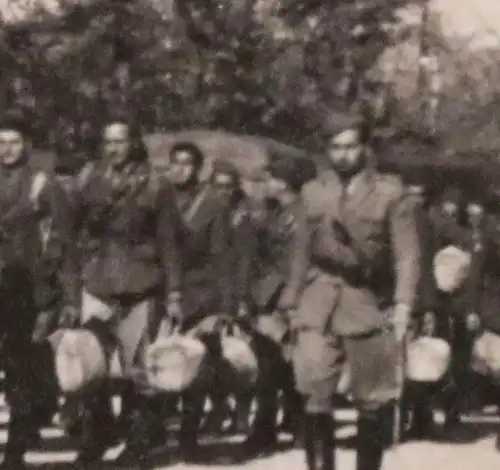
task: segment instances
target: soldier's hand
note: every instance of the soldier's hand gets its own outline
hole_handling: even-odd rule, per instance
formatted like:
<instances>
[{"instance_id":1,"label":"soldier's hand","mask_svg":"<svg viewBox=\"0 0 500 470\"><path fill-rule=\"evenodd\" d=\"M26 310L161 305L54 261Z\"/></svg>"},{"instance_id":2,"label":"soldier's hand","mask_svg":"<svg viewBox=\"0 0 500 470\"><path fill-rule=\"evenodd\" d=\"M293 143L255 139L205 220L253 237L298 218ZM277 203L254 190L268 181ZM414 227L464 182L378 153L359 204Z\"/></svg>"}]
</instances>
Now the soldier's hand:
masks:
<instances>
[{"instance_id":1,"label":"soldier's hand","mask_svg":"<svg viewBox=\"0 0 500 470\"><path fill-rule=\"evenodd\" d=\"M436 327L437 323L436 320L436 316L434 312L426 312L423 317L422 322L422 334L425 336L432 337L430 336L435 336L436 332Z\"/></svg>"},{"instance_id":2,"label":"soldier's hand","mask_svg":"<svg viewBox=\"0 0 500 470\"><path fill-rule=\"evenodd\" d=\"M402 304L398 304L394 306L392 314L392 323L397 341L402 341L406 334L407 333L410 321L410 308L406 305Z\"/></svg>"},{"instance_id":3,"label":"soldier's hand","mask_svg":"<svg viewBox=\"0 0 500 470\"><path fill-rule=\"evenodd\" d=\"M80 317L80 313L79 309L73 306L65 306L61 309L59 321L59 326L63 328L73 328L79 325Z\"/></svg>"},{"instance_id":4,"label":"soldier's hand","mask_svg":"<svg viewBox=\"0 0 500 470\"><path fill-rule=\"evenodd\" d=\"M476 332L480 329L481 323L479 315L475 313L469 313L466 318L466 326L469 332Z\"/></svg>"},{"instance_id":5,"label":"soldier's hand","mask_svg":"<svg viewBox=\"0 0 500 470\"><path fill-rule=\"evenodd\" d=\"M250 314L250 310L248 305L247 302L240 302L238 306L237 315L238 319L243 319L245 320L249 318Z\"/></svg>"},{"instance_id":6,"label":"soldier's hand","mask_svg":"<svg viewBox=\"0 0 500 470\"><path fill-rule=\"evenodd\" d=\"M166 313L168 318L175 327L179 326L182 321L182 317L181 296L176 292L172 292L169 296L166 307Z\"/></svg>"}]
</instances>

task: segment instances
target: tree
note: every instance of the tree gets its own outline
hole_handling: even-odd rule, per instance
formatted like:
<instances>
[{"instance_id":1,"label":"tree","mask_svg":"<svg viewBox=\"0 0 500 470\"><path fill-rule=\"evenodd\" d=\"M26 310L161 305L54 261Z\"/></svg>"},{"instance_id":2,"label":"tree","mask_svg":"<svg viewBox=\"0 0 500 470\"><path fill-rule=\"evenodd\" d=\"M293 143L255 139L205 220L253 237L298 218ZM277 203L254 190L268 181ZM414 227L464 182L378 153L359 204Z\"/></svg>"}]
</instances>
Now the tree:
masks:
<instances>
[{"instance_id":1,"label":"tree","mask_svg":"<svg viewBox=\"0 0 500 470\"><path fill-rule=\"evenodd\" d=\"M32 83L43 74L43 87L36 86L37 103L44 116L62 116L64 121L93 120L103 109L126 105L138 112L149 128L174 129L189 127L224 128L231 131L267 136L315 150L321 140L324 115L332 109L349 106L358 97L363 76L392 40L389 25L399 22L396 12L407 4L422 4L426 0L259 0L173 0L175 9L166 13L156 8L155 2L104 0L87 0L83 2L66 2L58 13L42 12L20 27L30 38L29 53L22 54L31 65L31 70L22 72ZM12 56L14 46L5 44L4 49Z\"/></svg>"}]
</instances>

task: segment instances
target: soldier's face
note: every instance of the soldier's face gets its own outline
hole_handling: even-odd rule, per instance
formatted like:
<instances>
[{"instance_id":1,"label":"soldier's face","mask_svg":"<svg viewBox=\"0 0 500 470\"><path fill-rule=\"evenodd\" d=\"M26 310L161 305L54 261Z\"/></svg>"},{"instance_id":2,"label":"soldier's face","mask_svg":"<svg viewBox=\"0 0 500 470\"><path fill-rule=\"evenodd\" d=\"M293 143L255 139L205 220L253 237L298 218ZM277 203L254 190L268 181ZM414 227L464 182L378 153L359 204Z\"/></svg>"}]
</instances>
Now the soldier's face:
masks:
<instances>
[{"instance_id":1,"label":"soldier's face","mask_svg":"<svg viewBox=\"0 0 500 470\"><path fill-rule=\"evenodd\" d=\"M170 169L169 176L173 184L182 186L188 183L194 179L196 175L196 170L193 159L192 155L188 152L177 152L172 158Z\"/></svg>"},{"instance_id":2,"label":"soldier's face","mask_svg":"<svg viewBox=\"0 0 500 470\"><path fill-rule=\"evenodd\" d=\"M450 218L454 218L458 217L458 208L457 204L451 201L445 201L442 206L442 211L446 216Z\"/></svg>"},{"instance_id":3,"label":"soldier's face","mask_svg":"<svg viewBox=\"0 0 500 470\"><path fill-rule=\"evenodd\" d=\"M268 182L267 189L267 194L268 198L274 199L281 200L287 191L287 186L285 182L277 178L270 177Z\"/></svg>"},{"instance_id":4,"label":"soldier's face","mask_svg":"<svg viewBox=\"0 0 500 470\"><path fill-rule=\"evenodd\" d=\"M412 185L408 187L408 193L412 196L414 197L418 204L423 204L425 199L424 194L424 189L422 186L418 185Z\"/></svg>"},{"instance_id":5,"label":"soldier's face","mask_svg":"<svg viewBox=\"0 0 500 470\"><path fill-rule=\"evenodd\" d=\"M106 157L111 163L119 165L124 163L128 158L130 146L129 128L126 124L118 123L112 123L105 128L103 137L104 143L104 153Z\"/></svg>"},{"instance_id":6,"label":"soldier's face","mask_svg":"<svg viewBox=\"0 0 500 470\"><path fill-rule=\"evenodd\" d=\"M223 173L218 173L213 176L213 186L216 193L219 198L224 202L230 202L235 192L236 188L236 182L233 176L229 174Z\"/></svg>"},{"instance_id":7,"label":"soldier's face","mask_svg":"<svg viewBox=\"0 0 500 470\"><path fill-rule=\"evenodd\" d=\"M0 156L2 163L6 166L10 166L15 164L22 158L24 150L24 139L20 132L13 130L0 130Z\"/></svg>"},{"instance_id":8,"label":"soldier's face","mask_svg":"<svg viewBox=\"0 0 500 470\"><path fill-rule=\"evenodd\" d=\"M330 140L328 148L328 155L332 164L337 171L341 173L349 173L358 168L363 163L364 148L360 141L360 137L359 132L355 129L349 129L338 134Z\"/></svg>"},{"instance_id":9,"label":"soldier's face","mask_svg":"<svg viewBox=\"0 0 500 470\"><path fill-rule=\"evenodd\" d=\"M478 204L469 204L467 207L467 215L469 223L472 226L476 226L480 224L483 219L484 214L484 210L482 206Z\"/></svg>"}]
</instances>

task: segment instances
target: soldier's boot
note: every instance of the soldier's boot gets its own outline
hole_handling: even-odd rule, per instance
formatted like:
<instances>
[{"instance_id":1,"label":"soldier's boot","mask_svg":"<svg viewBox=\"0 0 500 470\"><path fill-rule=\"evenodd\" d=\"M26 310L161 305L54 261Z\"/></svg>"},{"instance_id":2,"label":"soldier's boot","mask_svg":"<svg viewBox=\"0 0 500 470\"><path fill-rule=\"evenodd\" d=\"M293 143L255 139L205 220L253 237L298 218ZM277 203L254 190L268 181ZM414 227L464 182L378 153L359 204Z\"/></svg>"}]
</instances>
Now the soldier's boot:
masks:
<instances>
[{"instance_id":1,"label":"soldier's boot","mask_svg":"<svg viewBox=\"0 0 500 470\"><path fill-rule=\"evenodd\" d=\"M258 394L257 399L257 408L252 431L244 443L244 452L246 457L252 457L271 453L276 450L278 442L277 415L279 406L277 393L277 389L267 389Z\"/></svg>"},{"instance_id":2,"label":"soldier's boot","mask_svg":"<svg viewBox=\"0 0 500 470\"><path fill-rule=\"evenodd\" d=\"M111 398L106 387L102 387L95 391L95 395L86 399L84 405L81 442L75 464L77 468L84 468L101 460L108 448L115 444L118 439L118 433L115 420L112 411Z\"/></svg>"},{"instance_id":3,"label":"soldier's boot","mask_svg":"<svg viewBox=\"0 0 500 470\"><path fill-rule=\"evenodd\" d=\"M4 458L2 463L0 469L5 470L24 470L26 467L24 460L24 456L29 445L29 437L27 434L27 430L29 427L29 420L25 419L21 416L17 416L13 415L9 421L8 434L8 439L4 454Z\"/></svg>"},{"instance_id":4,"label":"soldier's boot","mask_svg":"<svg viewBox=\"0 0 500 470\"><path fill-rule=\"evenodd\" d=\"M283 409L284 415L281 427L283 431L291 433L293 438L294 445L298 446L301 445L302 433L303 426L301 425L304 418L304 401L302 395L292 387L283 389Z\"/></svg>"},{"instance_id":5,"label":"soldier's boot","mask_svg":"<svg viewBox=\"0 0 500 470\"><path fill-rule=\"evenodd\" d=\"M333 417L329 414L306 414L303 421L303 442L305 451L307 467L308 470L334 470L335 466L335 444L334 437L335 425Z\"/></svg>"},{"instance_id":6,"label":"soldier's boot","mask_svg":"<svg viewBox=\"0 0 500 470\"><path fill-rule=\"evenodd\" d=\"M358 422L357 452L356 459L356 470L380 470L382 465L383 455L385 450L389 445L391 438L394 421L394 409L393 405L386 405L376 410L361 410L359 415Z\"/></svg>"},{"instance_id":7,"label":"soldier's boot","mask_svg":"<svg viewBox=\"0 0 500 470\"><path fill-rule=\"evenodd\" d=\"M179 434L179 448L181 460L187 463L198 463L201 461L200 450L198 442L198 434L203 412L205 394L190 391L183 395L181 426Z\"/></svg>"},{"instance_id":8,"label":"soldier's boot","mask_svg":"<svg viewBox=\"0 0 500 470\"><path fill-rule=\"evenodd\" d=\"M157 450L165 447L167 438L166 427L163 410L163 396L151 396L137 395L134 406L127 414L126 430L125 441L126 445L125 449L117 460L118 464L133 462L143 462Z\"/></svg>"}]
</instances>

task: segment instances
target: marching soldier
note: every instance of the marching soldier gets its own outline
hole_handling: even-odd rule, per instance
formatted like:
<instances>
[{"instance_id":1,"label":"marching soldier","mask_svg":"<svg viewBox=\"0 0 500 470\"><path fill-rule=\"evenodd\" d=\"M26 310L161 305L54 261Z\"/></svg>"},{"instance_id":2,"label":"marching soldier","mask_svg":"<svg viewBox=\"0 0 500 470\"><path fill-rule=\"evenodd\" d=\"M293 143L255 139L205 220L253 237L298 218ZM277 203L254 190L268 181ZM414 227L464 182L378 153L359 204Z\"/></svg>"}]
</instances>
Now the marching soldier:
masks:
<instances>
[{"instance_id":1,"label":"marching soldier","mask_svg":"<svg viewBox=\"0 0 500 470\"><path fill-rule=\"evenodd\" d=\"M436 253L434 231L427 211L426 190L422 182L413 181L409 176L408 187L408 194L414 198L416 206L415 211L415 219L421 252L420 275L417 290L417 295L414 310L414 324L411 332L415 337L422 336L434 336L438 335L436 315L436 286L433 271L433 260ZM434 423L433 418L432 400L435 386L426 384L414 383L408 386L404 405L407 411L412 410L411 425L407 432L407 436L411 438L424 438L432 435Z\"/></svg>"},{"instance_id":2,"label":"marching soldier","mask_svg":"<svg viewBox=\"0 0 500 470\"><path fill-rule=\"evenodd\" d=\"M482 257L484 242L482 238L483 230L482 226L483 212L482 205L475 202L467 205L467 213L463 214L463 196L457 188L447 188L441 198L441 205L431 211L431 218L435 233L437 251L451 245L471 254L471 264L465 280L461 285L451 292L438 292L438 330L442 331L452 346L452 359L450 375L451 385L444 397L445 419L445 430L454 430L460 421L460 415L466 405L467 396L469 392L468 382L471 344L466 322L468 314L477 314L477 303L480 285ZM463 220L464 214L468 220Z\"/></svg>"},{"instance_id":3,"label":"marching soldier","mask_svg":"<svg viewBox=\"0 0 500 470\"><path fill-rule=\"evenodd\" d=\"M65 302L68 309L73 309L74 292L58 279L58 270L61 259L61 250L59 228L55 215L59 200L56 188L44 173L34 171L29 163L31 157L28 145L29 133L28 125L20 112L13 110L5 113L0 123L0 178L1 182L0 199L0 248L1 282L0 294L2 366L6 374L6 397L10 407L10 417L6 449L2 469L24 469L23 457L28 447L37 440L39 428L51 418L57 407L57 385L53 363L53 354L47 338L57 320L58 307Z\"/></svg>"},{"instance_id":4,"label":"marching soldier","mask_svg":"<svg viewBox=\"0 0 500 470\"><path fill-rule=\"evenodd\" d=\"M309 221L314 227L311 244L312 264L305 288L291 322L296 337L293 355L297 386L306 399L305 446L307 462L309 470L330 470L334 468L333 441L332 395L336 392L344 357L351 375L350 389L359 414L358 423L357 470L380 470L384 450L388 443L394 415L393 401L401 395L400 343L405 335L414 304L419 274L419 243L416 227L413 201L405 193L401 180L397 176L377 174L368 161L365 147L369 139L369 133L364 122L355 120L346 123L328 142L328 155L333 167L303 189Z\"/></svg>"},{"instance_id":5,"label":"marching soldier","mask_svg":"<svg viewBox=\"0 0 500 470\"><path fill-rule=\"evenodd\" d=\"M258 326L261 332L271 338L282 350L281 354L276 355L278 362L270 365L275 373L267 387L274 387L276 390L267 390L259 400L259 404L263 422L268 423L263 427L267 432L259 434L262 443L272 447L276 442L275 422L277 409L276 398L276 391L282 389L284 399L284 429L292 432L296 440L300 431L303 404L300 394L296 391L290 361L289 346L290 342L289 313L296 309L309 264L309 233L305 209L300 193L303 186L310 179L309 174L313 162L299 159L279 160L269 166L270 179L268 191L269 203L276 206L271 207L259 233L259 256L260 264L254 289L255 300L259 313Z\"/></svg>"},{"instance_id":6,"label":"marching soldier","mask_svg":"<svg viewBox=\"0 0 500 470\"><path fill-rule=\"evenodd\" d=\"M170 154L171 168L170 175L176 190L177 202L183 218L184 228L180 235L183 239L184 286L182 331L196 329L197 333L206 341L214 360L218 358L220 351L217 334L218 322L214 320L214 314L245 317L249 312L251 270L253 259L254 236L249 213L239 187L239 177L234 166L220 162L215 163L209 185L199 182L199 175L204 163L204 156L197 146L190 143L180 143L173 147ZM196 390L187 392L183 398L183 413L180 437L181 451L185 460L197 460L197 433L203 410L205 396ZM227 410L225 389L218 393L210 393L215 413L210 420L215 422ZM218 387L214 386L212 392Z\"/></svg>"},{"instance_id":7,"label":"marching soldier","mask_svg":"<svg viewBox=\"0 0 500 470\"><path fill-rule=\"evenodd\" d=\"M152 339L151 335L164 312L163 305L169 318L176 321L180 318L181 286L181 256L176 235L181 221L175 206L164 201L174 201L174 194L169 183L152 172L138 124L122 117L107 121L102 134L102 160L96 163L79 195L76 209L81 215L80 240L82 249L82 279L81 316L79 320L83 328L92 329L101 340L107 339L117 343L123 375L129 387L122 403L127 419L126 439L127 445L124 455L140 460L146 456L151 447L165 443L165 428L158 411L161 406L158 397L147 396L139 381L134 380L143 367L144 350ZM116 424L113 417L108 382L104 381L84 397L86 410L83 434L76 464L84 466L99 461L116 437Z\"/></svg>"}]
</instances>

